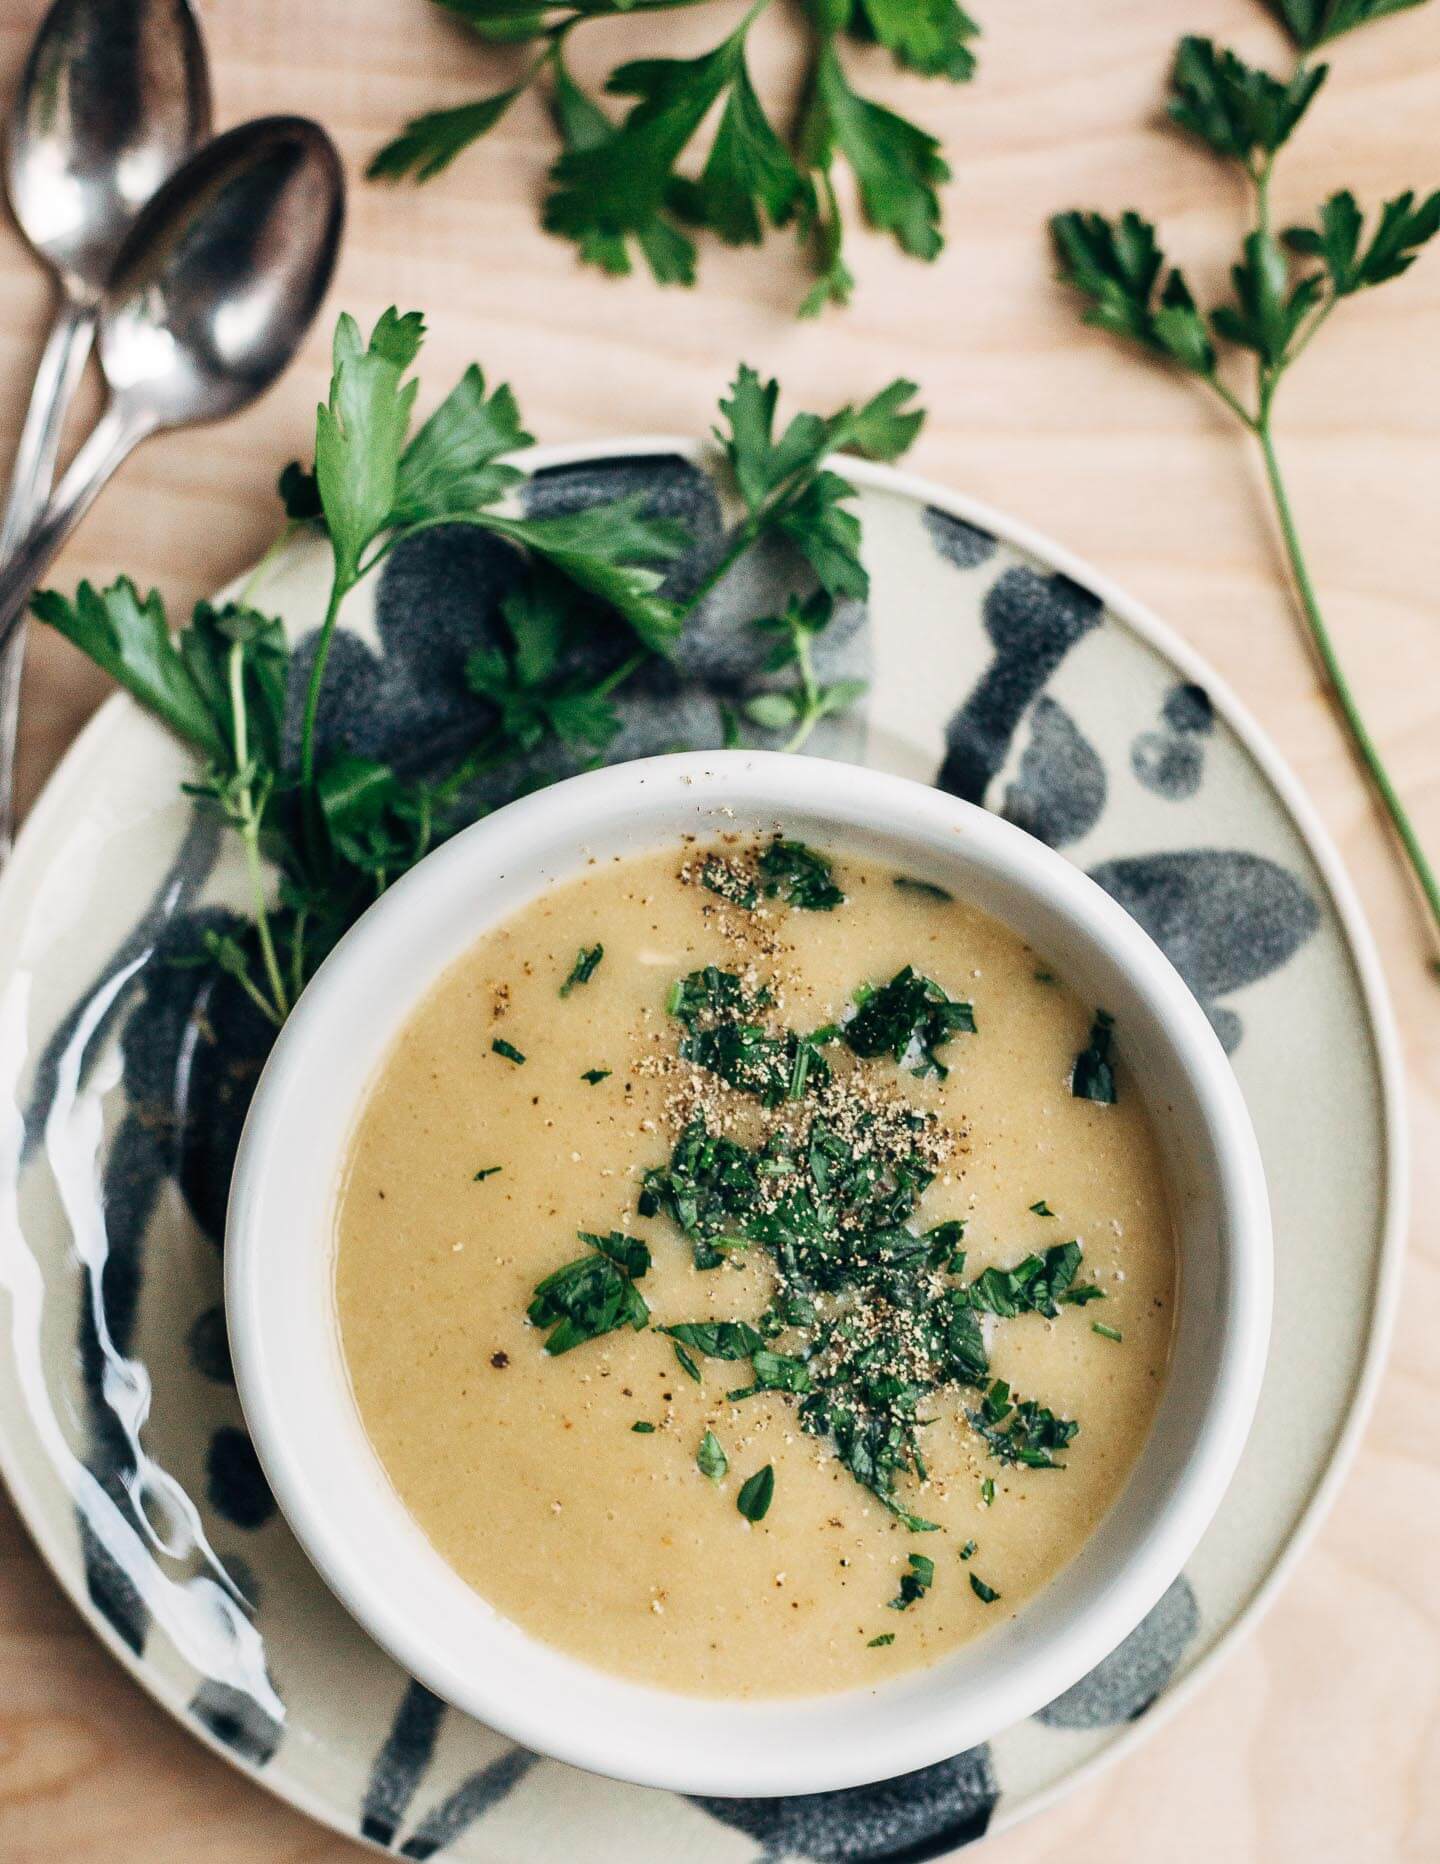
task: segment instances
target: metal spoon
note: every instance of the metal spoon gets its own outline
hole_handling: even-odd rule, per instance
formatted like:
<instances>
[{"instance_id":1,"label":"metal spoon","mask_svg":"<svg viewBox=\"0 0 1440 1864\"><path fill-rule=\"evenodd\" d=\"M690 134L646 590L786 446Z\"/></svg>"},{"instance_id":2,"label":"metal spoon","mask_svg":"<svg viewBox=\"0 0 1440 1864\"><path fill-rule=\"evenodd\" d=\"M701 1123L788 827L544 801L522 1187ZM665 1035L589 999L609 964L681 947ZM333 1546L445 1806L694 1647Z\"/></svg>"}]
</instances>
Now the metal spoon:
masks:
<instances>
[{"instance_id":1,"label":"metal spoon","mask_svg":"<svg viewBox=\"0 0 1440 1864\"><path fill-rule=\"evenodd\" d=\"M219 420L256 400L291 361L318 310L331 278L344 217L344 181L338 156L326 132L305 118L273 117L245 124L214 140L166 182L144 210L121 249L99 311L98 344L101 364L112 394L105 410L68 469L46 511L0 570L0 646L9 637L42 573L110 477L137 444L157 431Z\"/></svg>"},{"instance_id":2,"label":"metal spoon","mask_svg":"<svg viewBox=\"0 0 1440 1864\"><path fill-rule=\"evenodd\" d=\"M65 416L91 347L98 303L123 239L148 198L210 132L210 98L204 46L188 0L55 0L33 43L8 126L4 181L15 220L24 238L55 275L60 299L37 371L18 447L0 532L0 559L8 554L43 510L49 498ZM0 857L9 848L12 824L13 767L24 647L22 630L0 657Z\"/></svg>"}]
</instances>

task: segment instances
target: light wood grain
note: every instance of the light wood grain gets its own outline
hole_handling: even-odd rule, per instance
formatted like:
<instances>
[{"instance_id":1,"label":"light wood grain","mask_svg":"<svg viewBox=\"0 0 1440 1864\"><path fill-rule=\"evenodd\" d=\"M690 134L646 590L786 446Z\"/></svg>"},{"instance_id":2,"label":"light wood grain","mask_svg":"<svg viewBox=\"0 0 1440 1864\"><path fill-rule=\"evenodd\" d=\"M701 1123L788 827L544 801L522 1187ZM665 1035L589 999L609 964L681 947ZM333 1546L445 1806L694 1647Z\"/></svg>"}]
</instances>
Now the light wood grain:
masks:
<instances>
[{"instance_id":1,"label":"light wood grain","mask_svg":"<svg viewBox=\"0 0 1440 1864\"><path fill-rule=\"evenodd\" d=\"M798 327L787 314L803 283L787 254L705 253L702 290L688 295L584 274L533 223L548 143L537 109L522 103L492 145L419 194L360 185L364 158L405 114L491 86L507 56L476 52L418 0L204 0L221 125L277 108L318 114L336 134L357 184L336 300L368 319L394 299L431 313L427 376L437 388L472 356L514 383L532 426L547 439L701 429L737 356L774 371L807 406L873 389L899 369L919 379L933 416L913 459L916 469L1040 525L1171 619L1241 693L1298 772L1341 848L1377 931L1404 1033L1417 1143L1416 1224L1394 1354L1375 1416L1335 1512L1262 1627L1188 1706L1120 1766L1029 1824L986 1845L994 1864L1386 1863L1440 1858L1440 1374L1434 1345L1440 1262L1432 1213L1440 1204L1440 993L1423 968L1416 915L1294 630L1250 451L1203 400L1082 331L1051 279L1041 224L1057 206L1146 204L1211 283L1230 252L1243 203L1212 162L1155 126L1159 80L1180 29L1209 30L1262 57L1280 47L1256 0L1195 0L1185 9L1144 0L976 0L987 29L982 80L967 93L874 71L874 84L942 132L959 176L947 196L951 245L927 271L866 236L856 241L857 300L849 315ZM1386 754L1432 849L1440 840L1440 255L1338 317L1287 391L1280 423L1297 506L1334 627ZM157 1710L92 1639L0 1500L0 1856L10 1864L272 1864L358 1855L234 1773ZM59 564L57 584L127 570L186 603L241 568L268 537L275 466L305 448L327 366L320 333L281 388L213 443L198 434L153 444L125 470ZM1341 44L1331 84L1281 173L1282 218L1347 183L1368 197L1437 180L1440 14L1433 5ZM102 677L52 636L34 644L25 696L21 786L29 800L105 689ZM0 229L0 443L8 452L47 310L46 288L8 225ZM595 69L622 43L701 47L715 32L712 9L595 36ZM0 28L0 87L12 85L42 0L8 0ZM765 22L764 87L792 84L784 19Z\"/></svg>"}]
</instances>

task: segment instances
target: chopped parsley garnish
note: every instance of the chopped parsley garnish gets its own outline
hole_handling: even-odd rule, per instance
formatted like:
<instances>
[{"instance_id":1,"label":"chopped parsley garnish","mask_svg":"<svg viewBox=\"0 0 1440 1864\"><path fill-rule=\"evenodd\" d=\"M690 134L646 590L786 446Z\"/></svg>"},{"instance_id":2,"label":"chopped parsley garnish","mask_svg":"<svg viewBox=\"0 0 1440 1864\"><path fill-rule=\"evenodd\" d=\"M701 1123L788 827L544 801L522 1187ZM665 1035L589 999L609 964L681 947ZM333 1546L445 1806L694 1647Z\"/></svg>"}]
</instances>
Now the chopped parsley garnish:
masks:
<instances>
[{"instance_id":1,"label":"chopped parsley garnish","mask_svg":"<svg viewBox=\"0 0 1440 1864\"><path fill-rule=\"evenodd\" d=\"M775 1484L773 1465L767 1464L744 1482L737 1495L736 1504L738 1510L745 1518L753 1523L762 1520L768 1512L773 1499Z\"/></svg>"},{"instance_id":2,"label":"chopped parsley garnish","mask_svg":"<svg viewBox=\"0 0 1440 1864\"><path fill-rule=\"evenodd\" d=\"M751 992L738 974L709 965L675 981L667 994L666 1011L692 1030L703 1025L712 1025L723 1020L751 1019L769 1004L768 992Z\"/></svg>"},{"instance_id":3,"label":"chopped parsley garnish","mask_svg":"<svg viewBox=\"0 0 1440 1864\"><path fill-rule=\"evenodd\" d=\"M897 889L915 894L938 902L951 902L954 896L947 890L935 884L904 875L893 876L893 884Z\"/></svg>"},{"instance_id":4,"label":"chopped parsley garnish","mask_svg":"<svg viewBox=\"0 0 1440 1864\"><path fill-rule=\"evenodd\" d=\"M613 1071L601 1068L593 1068L582 1073L580 1079L593 1086L610 1077Z\"/></svg>"},{"instance_id":5,"label":"chopped parsley garnish","mask_svg":"<svg viewBox=\"0 0 1440 1864\"><path fill-rule=\"evenodd\" d=\"M1071 1241L1048 1249L1043 1257L1032 1253L1013 1269L989 1268L975 1279L968 1291L972 1306L1005 1319L1032 1312L1052 1319L1057 1315L1059 1305L1082 1305L1104 1297L1102 1290L1092 1284L1074 1283L1083 1256L1079 1243Z\"/></svg>"},{"instance_id":6,"label":"chopped parsley garnish","mask_svg":"<svg viewBox=\"0 0 1440 1864\"><path fill-rule=\"evenodd\" d=\"M1121 1331L1098 1321L1092 1323L1092 1332L1116 1343L1122 1343L1123 1336Z\"/></svg>"},{"instance_id":7,"label":"chopped parsley garnish","mask_svg":"<svg viewBox=\"0 0 1440 1864\"><path fill-rule=\"evenodd\" d=\"M523 1052L503 1038L495 1038L491 1045L492 1052L499 1055L517 1065L524 1065L526 1058Z\"/></svg>"},{"instance_id":8,"label":"chopped parsley garnish","mask_svg":"<svg viewBox=\"0 0 1440 1864\"><path fill-rule=\"evenodd\" d=\"M703 887L744 910L752 911L759 905L760 897L759 889L743 866L712 853L705 858L699 878Z\"/></svg>"},{"instance_id":9,"label":"chopped parsley garnish","mask_svg":"<svg viewBox=\"0 0 1440 1864\"><path fill-rule=\"evenodd\" d=\"M963 1561L968 1561L977 1550L978 1544L972 1537L959 1551L959 1558Z\"/></svg>"},{"instance_id":10,"label":"chopped parsley garnish","mask_svg":"<svg viewBox=\"0 0 1440 1864\"><path fill-rule=\"evenodd\" d=\"M1001 1594L972 1572L969 1576L970 1586L976 1597L983 1603L988 1605L998 1601Z\"/></svg>"},{"instance_id":11,"label":"chopped parsley garnish","mask_svg":"<svg viewBox=\"0 0 1440 1864\"><path fill-rule=\"evenodd\" d=\"M934 1582L934 1561L924 1554L912 1553L908 1555L910 1570L900 1578L898 1595L888 1602L890 1609L905 1610L923 1598Z\"/></svg>"},{"instance_id":12,"label":"chopped parsley garnish","mask_svg":"<svg viewBox=\"0 0 1440 1864\"><path fill-rule=\"evenodd\" d=\"M707 1357L733 1361L744 1359L763 1349L764 1342L761 1334L748 1323L727 1321L707 1322L669 1324L659 1330L673 1340Z\"/></svg>"},{"instance_id":13,"label":"chopped parsley garnish","mask_svg":"<svg viewBox=\"0 0 1440 1864\"><path fill-rule=\"evenodd\" d=\"M653 1422L640 1420L633 1423L630 1428L634 1434L654 1434L656 1427Z\"/></svg>"},{"instance_id":14,"label":"chopped parsley garnish","mask_svg":"<svg viewBox=\"0 0 1440 1864\"><path fill-rule=\"evenodd\" d=\"M765 847L759 858L759 872L765 897L779 897L796 909L808 911L829 911L844 903L846 895L834 882L832 862L804 843L776 838Z\"/></svg>"},{"instance_id":15,"label":"chopped parsley garnish","mask_svg":"<svg viewBox=\"0 0 1440 1864\"><path fill-rule=\"evenodd\" d=\"M701 1474L711 1481L719 1482L728 1471L728 1460L721 1444L713 1433L707 1430L701 1440L696 1453L696 1462Z\"/></svg>"},{"instance_id":16,"label":"chopped parsley garnish","mask_svg":"<svg viewBox=\"0 0 1440 1864\"><path fill-rule=\"evenodd\" d=\"M500 1172L503 1168L498 1165L480 1169L474 1175L473 1182L481 1182Z\"/></svg>"},{"instance_id":17,"label":"chopped parsley garnish","mask_svg":"<svg viewBox=\"0 0 1440 1864\"><path fill-rule=\"evenodd\" d=\"M1064 1468L1054 1460L1054 1453L1067 1447L1079 1432L1078 1422L1057 1417L1052 1411L1033 1400L1013 1401L1006 1381L997 1379L989 1386L980 1406L967 1415L989 1452L1003 1464L1039 1468Z\"/></svg>"},{"instance_id":18,"label":"chopped parsley garnish","mask_svg":"<svg viewBox=\"0 0 1440 1864\"><path fill-rule=\"evenodd\" d=\"M581 947L570 971L559 991L560 998L567 998L577 986L588 983L603 959L604 953L603 944L597 943L592 948Z\"/></svg>"},{"instance_id":19,"label":"chopped parsley garnish","mask_svg":"<svg viewBox=\"0 0 1440 1864\"><path fill-rule=\"evenodd\" d=\"M772 1394L793 1405L800 1429L824 1442L850 1475L914 1534L934 1532L938 1525L908 1508L903 1484L929 1478L922 1440L938 1398L968 1394L965 1413L986 1452L1001 1466L1056 1468L1080 1426L993 1377L981 1317L1058 1316L1065 1307L1103 1298L1102 1289L1078 1280L1083 1250L1073 1239L966 1279L965 1223L954 1219L921 1228L918 1210L953 1142L935 1114L911 1103L890 1077L865 1079L865 1062L887 1056L923 1072L945 1073L937 1052L954 1034L975 1029L971 1008L907 965L884 986L858 989L852 1020L802 1034L776 1025L773 995L752 974L708 965L674 981L665 1003L674 1019L691 1111L664 1164L645 1171L637 1203L641 1217L667 1216L688 1240L697 1270L714 1271L735 1251L764 1250L774 1277L768 1305L753 1319L692 1319L659 1325L686 1376L703 1384L703 1359L734 1363L749 1373L725 1395L732 1404ZM530 1318L556 1329L546 1346L556 1352L622 1326L646 1327L651 1314L633 1283L650 1265L646 1245L614 1232L584 1239L598 1252L541 1283ZM782 838L768 844L756 872L802 893L831 884L823 857ZM713 1074L784 1114L740 1127L745 1139L715 1129L723 1103L699 1073ZM740 1486L736 1507L752 1522L762 1519L773 1501L775 1472L767 1465ZM894 1606L905 1610L934 1582L933 1560L913 1555ZM725 1453L707 1430L696 1463L714 1480L726 1471ZM832 1065L822 1051L838 1039L852 1052ZM988 1475L981 1484L982 1503L993 1505L996 1485ZM1055 1216L1043 1198L1029 1207L1036 1215Z\"/></svg>"},{"instance_id":20,"label":"chopped parsley garnish","mask_svg":"<svg viewBox=\"0 0 1440 1864\"><path fill-rule=\"evenodd\" d=\"M679 1046L681 1058L718 1076L737 1090L755 1095L767 1109L821 1087L830 1079L830 1069L815 1038L790 1031L773 1032L753 1019L770 1004L769 992L750 990L738 975L710 965L675 982L666 998L666 1010L686 1027Z\"/></svg>"},{"instance_id":21,"label":"chopped parsley garnish","mask_svg":"<svg viewBox=\"0 0 1440 1864\"><path fill-rule=\"evenodd\" d=\"M579 1237L596 1252L571 1262L544 1278L537 1286L526 1313L533 1326L551 1329L544 1351L554 1357L626 1325L638 1331L648 1326L650 1309L634 1283L650 1269L650 1251L643 1242L614 1230L604 1236L582 1232Z\"/></svg>"},{"instance_id":22,"label":"chopped parsley garnish","mask_svg":"<svg viewBox=\"0 0 1440 1864\"><path fill-rule=\"evenodd\" d=\"M949 1071L936 1052L957 1033L974 1033L977 1028L970 1002L951 999L940 985L907 965L882 987L869 992L854 1017L842 1027L842 1038L853 1053L865 1059L888 1055L896 1062L909 1061L909 1071L917 1076L934 1075L943 1079Z\"/></svg>"},{"instance_id":23,"label":"chopped parsley garnish","mask_svg":"<svg viewBox=\"0 0 1440 1864\"><path fill-rule=\"evenodd\" d=\"M750 1385L727 1392L727 1401L734 1402L750 1397L762 1391L781 1391L799 1395L812 1390L811 1378L805 1362L762 1346L756 1349L750 1359L755 1381Z\"/></svg>"},{"instance_id":24,"label":"chopped parsley garnish","mask_svg":"<svg viewBox=\"0 0 1440 1864\"><path fill-rule=\"evenodd\" d=\"M895 1633L885 1633L868 1640L867 1648L877 1648L892 1645L895 1641Z\"/></svg>"},{"instance_id":25,"label":"chopped parsley garnish","mask_svg":"<svg viewBox=\"0 0 1440 1864\"><path fill-rule=\"evenodd\" d=\"M820 1050L807 1038L790 1031L782 1035L773 1035L757 1024L729 1022L687 1032L679 1044L682 1058L718 1076L737 1090L754 1095L768 1109L823 1085L831 1071Z\"/></svg>"},{"instance_id":26,"label":"chopped parsley garnish","mask_svg":"<svg viewBox=\"0 0 1440 1864\"><path fill-rule=\"evenodd\" d=\"M1071 1077L1072 1096L1103 1104L1114 1104L1117 1100L1117 1090L1111 1056L1114 1022L1112 1017L1103 1010L1097 1008L1087 1047L1076 1058Z\"/></svg>"}]
</instances>

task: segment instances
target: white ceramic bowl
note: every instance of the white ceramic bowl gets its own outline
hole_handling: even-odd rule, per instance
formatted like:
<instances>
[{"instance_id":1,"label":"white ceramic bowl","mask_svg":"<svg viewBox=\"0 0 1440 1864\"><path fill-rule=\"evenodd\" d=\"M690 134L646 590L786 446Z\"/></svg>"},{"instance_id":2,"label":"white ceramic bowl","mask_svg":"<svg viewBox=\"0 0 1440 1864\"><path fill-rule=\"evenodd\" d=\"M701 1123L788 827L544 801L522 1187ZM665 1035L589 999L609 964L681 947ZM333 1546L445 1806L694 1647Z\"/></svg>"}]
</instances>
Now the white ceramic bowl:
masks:
<instances>
[{"instance_id":1,"label":"white ceramic bowl","mask_svg":"<svg viewBox=\"0 0 1440 1864\"><path fill-rule=\"evenodd\" d=\"M336 1594L384 1648L439 1695L531 1747L598 1772L684 1792L748 1796L833 1790L907 1772L971 1747L1039 1708L1082 1677L1135 1627L1174 1579L1214 1513L1236 1465L1258 1397L1269 1332L1272 1272L1269 1216L1260 1156L1237 1083L1205 1016L1160 950L1102 890L1053 851L993 815L906 779L820 760L740 751L655 758L586 774L510 804L433 853L372 907L323 966L286 1023L262 1077L243 1134L231 1193L226 1244L227 1313L240 1396L261 1462L294 1533ZM943 885L1016 928L1080 995L1116 1015L1127 1067L1144 1094L1165 1155L1180 1237L1180 1298L1172 1366L1152 1432L1122 1495L1074 1561L1015 1617L930 1668L872 1688L800 1700L741 1702L688 1697L607 1675L534 1638L485 1602L437 1554L393 1490L363 1430L343 1366L333 1296L334 1213L340 1170L363 1094L395 1035L438 976L487 929L594 856L645 852L691 834L774 828L820 845L866 854Z\"/></svg>"}]
</instances>

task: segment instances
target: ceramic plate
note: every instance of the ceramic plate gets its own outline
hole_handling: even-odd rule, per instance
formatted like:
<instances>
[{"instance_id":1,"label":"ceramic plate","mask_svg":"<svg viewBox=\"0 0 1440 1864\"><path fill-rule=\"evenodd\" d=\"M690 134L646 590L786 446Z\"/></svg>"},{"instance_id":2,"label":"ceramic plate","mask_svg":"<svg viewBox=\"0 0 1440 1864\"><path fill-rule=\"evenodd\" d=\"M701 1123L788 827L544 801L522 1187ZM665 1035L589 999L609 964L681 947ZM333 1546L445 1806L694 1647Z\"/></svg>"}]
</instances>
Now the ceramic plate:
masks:
<instances>
[{"instance_id":1,"label":"ceramic plate","mask_svg":"<svg viewBox=\"0 0 1440 1864\"><path fill-rule=\"evenodd\" d=\"M937 1859L1028 1813L1142 1735L1219 1654L1272 1589L1323 1509L1377 1373L1397 1268L1403 1179L1396 1048L1371 943L1338 863L1291 779L1245 716L1177 639L1064 554L995 514L884 469L857 466L872 598L841 613L821 642L821 676L868 680L865 708L816 734L816 754L893 769L994 808L1079 862L1150 930L1194 990L1229 1051L1256 1123L1276 1211L1277 1289L1275 1340L1257 1424L1235 1485L1185 1573L1141 1627L1083 1683L988 1745L896 1782L846 1793L773 1801L699 1801L626 1787L537 1758L460 1715L402 1674L345 1616L298 1552L263 1482L231 1385L220 1299L222 1216L233 1150L266 1039L244 999L175 961L244 904L235 850L179 794L188 762L166 733L123 697L103 707L56 773L0 884L0 1307L11 1349L0 1355L0 1463L42 1552L105 1641L173 1715L276 1792L342 1831L411 1858L645 1863ZM332 661L323 734L416 771L442 766L486 728L486 710L459 677L465 652L495 635L498 602L518 568L508 545L455 528L412 539L350 603ZM721 742L727 713L764 684L764 644L745 623L778 607L797 566L768 553L746 560L697 615L677 660L625 688L616 758ZM722 549L728 517L700 455L662 442L537 455L525 505L555 512L638 489L691 526L696 545L673 579L682 594ZM256 599L286 616L302 680L327 589L328 550L307 540L274 565Z\"/></svg>"}]
</instances>

